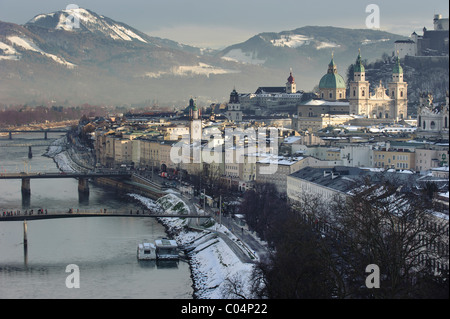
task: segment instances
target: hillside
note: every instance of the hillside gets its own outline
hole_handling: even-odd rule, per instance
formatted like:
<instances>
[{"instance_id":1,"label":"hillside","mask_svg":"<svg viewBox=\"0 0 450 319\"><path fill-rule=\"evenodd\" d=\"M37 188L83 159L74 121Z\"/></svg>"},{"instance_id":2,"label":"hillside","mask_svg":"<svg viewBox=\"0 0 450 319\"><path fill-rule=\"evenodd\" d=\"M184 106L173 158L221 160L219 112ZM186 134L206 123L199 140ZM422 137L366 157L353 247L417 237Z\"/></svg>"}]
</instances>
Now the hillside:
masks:
<instances>
[{"instance_id":1,"label":"hillside","mask_svg":"<svg viewBox=\"0 0 450 319\"><path fill-rule=\"evenodd\" d=\"M242 43L228 47L217 54L226 60L258 65L270 68L288 70L292 68L294 72L298 87L310 90L316 85L327 70L327 66L330 61L332 52L334 52L334 59L340 72L344 77L346 68L357 58L359 48L369 61L378 58L384 53L391 54L394 48L394 42L405 37L387 32L367 29L351 29L326 26L307 26L290 31L285 31L278 33L261 33Z\"/></svg>"},{"instance_id":2,"label":"hillside","mask_svg":"<svg viewBox=\"0 0 450 319\"><path fill-rule=\"evenodd\" d=\"M259 86L284 86L291 67L299 90L309 91L313 89L325 73L333 51L339 73L345 77L348 66L355 61L359 47L363 55L370 63L385 53L391 56L395 41L404 37L385 32L365 29L357 30L341 28L309 26L278 33L261 33L240 44L236 44L220 51L205 50L181 44L172 40L149 36L130 26L103 16L86 9L72 9L37 15L24 25L0 22L0 104L7 105L13 104L78 105L85 103L103 105L146 106L156 104L184 108L192 95L202 104L227 101L234 86L239 93L255 92ZM71 14L79 17L79 27L71 28L66 25L66 20Z\"/></svg>"}]
</instances>

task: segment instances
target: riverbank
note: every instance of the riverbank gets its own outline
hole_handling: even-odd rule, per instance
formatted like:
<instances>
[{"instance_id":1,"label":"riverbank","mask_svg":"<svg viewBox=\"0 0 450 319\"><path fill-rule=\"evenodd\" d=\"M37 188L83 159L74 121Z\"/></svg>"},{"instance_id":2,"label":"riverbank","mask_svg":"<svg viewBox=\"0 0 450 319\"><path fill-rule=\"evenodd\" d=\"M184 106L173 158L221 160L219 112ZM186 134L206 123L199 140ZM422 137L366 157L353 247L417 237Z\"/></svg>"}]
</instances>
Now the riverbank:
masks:
<instances>
[{"instance_id":1,"label":"riverbank","mask_svg":"<svg viewBox=\"0 0 450 319\"><path fill-rule=\"evenodd\" d=\"M219 227L208 217L201 221L207 223L197 225L196 220L189 218L158 218L158 220L166 229L167 234L174 239L184 248L187 253L194 288L193 299L218 299L251 298L250 288L252 284L251 275L255 264L242 262L224 240L217 233L219 232L235 242L239 241L225 226ZM200 211L198 207L181 199L179 193L173 190L168 190L166 195L156 200L137 194L130 193L129 196L145 207L154 211L162 210L166 212L174 211L178 213L182 210L189 212L193 209ZM71 158L70 145L67 139L63 137L55 141L48 149L46 156L53 158L60 171L70 172L77 171L84 169Z\"/></svg>"},{"instance_id":2,"label":"riverbank","mask_svg":"<svg viewBox=\"0 0 450 319\"><path fill-rule=\"evenodd\" d=\"M226 227L217 225L208 218L204 221L204 225L197 225L195 219L188 218L184 219L178 218L157 218L165 226L168 233L185 250L191 269L195 299L220 299L253 298L250 289L252 285L252 272L255 264L242 262L223 239L217 235L218 231L234 241L238 240ZM156 201L136 194L128 194L149 209L178 213L180 209L189 210L189 205L173 192L161 198Z\"/></svg>"}]
</instances>

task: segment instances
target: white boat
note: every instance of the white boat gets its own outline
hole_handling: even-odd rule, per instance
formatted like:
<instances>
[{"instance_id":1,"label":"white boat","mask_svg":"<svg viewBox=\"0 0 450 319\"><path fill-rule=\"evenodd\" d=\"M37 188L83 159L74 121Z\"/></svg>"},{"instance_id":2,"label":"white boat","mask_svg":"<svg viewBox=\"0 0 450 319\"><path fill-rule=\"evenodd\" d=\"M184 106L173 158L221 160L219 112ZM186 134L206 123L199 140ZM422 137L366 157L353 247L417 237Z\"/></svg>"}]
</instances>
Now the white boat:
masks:
<instances>
[{"instance_id":1,"label":"white boat","mask_svg":"<svg viewBox=\"0 0 450 319\"><path fill-rule=\"evenodd\" d=\"M157 258L156 251L156 247L154 244L150 243L142 243L138 245L137 252L137 258L140 260L154 260Z\"/></svg>"},{"instance_id":2,"label":"white boat","mask_svg":"<svg viewBox=\"0 0 450 319\"><path fill-rule=\"evenodd\" d=\"M178 246L175 240L163 239L158 239L160 240L155 240L156 251L156 255L158 259L178 259L179 255Z\"/></svg>"}]
</instances>

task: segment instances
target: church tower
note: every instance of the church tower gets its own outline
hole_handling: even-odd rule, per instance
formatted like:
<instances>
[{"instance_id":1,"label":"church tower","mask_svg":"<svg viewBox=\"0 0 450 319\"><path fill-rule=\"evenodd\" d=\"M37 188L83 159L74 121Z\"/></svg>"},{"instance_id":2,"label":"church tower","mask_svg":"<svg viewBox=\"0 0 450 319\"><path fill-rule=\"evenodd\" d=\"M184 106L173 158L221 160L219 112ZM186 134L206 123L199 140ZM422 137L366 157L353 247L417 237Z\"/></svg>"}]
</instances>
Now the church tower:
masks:
<instances>
[{"instance_id":1,"label":"church tower","mask_svg":"<svg viewBox=\"0 0 450 319\"><path fill-rule=\"evenodd\" d=\"M239 99L239 95L238 93L234 88L230 95L230 99L228 104L227 107L226 115L227 117L230 122L241 122L242 120L242 116L241 105Z\"/></svg>"},{"instance_id":2,"label":"church tower","mask_svg":"<svg viewBox=\"0 0 450 319\"><path fill-rule=\"evenodd\" d=\"M397 54L395 66L394 64L392 75L392 81L388 83L389 94L390 98L394 100L393 101L394 115L397 121L404 119L406 119L407 115L407 84L403 78L403 70L400 64L400 60Z\"/></svg>"},{"instance_id":3,"label":"church tower","mask_svg":"<svg viewBox=\"0 0 450 319\"><path fill-rule=\"evenodd\" d=\"M290 75L287 80L286 85L286 93L290 94L292 93L297 93L295 80L292 74L292 70L291 68Z\"/></svg>"},{"instance_id":4,"label":"church tower","mask_svg":"<svg viewBox=\"0 0 450 319\"><path fill-rule=\"evenodd\" d=\"M353 81L349 81L349 94L348 98L349 102L349 110L351 115L369 115L369 87L370 85L368 81L366 81L365 74L365 68L362 62L360 51L359 52L356 63L353 69Z\"/></svg>"},{"instance_id":5,"label":"church tower","mask_svg":"<svg viewBox=\"0 0 450 319\"><path fill-rule=\"evenodd\" d=\"M202 137L202 122L200 118L199 119L200 113L200 112L193 98L191 98L189 103L190 125L190 139L191 143L195 141L201 141Z\"/></svg>"}]
</instances>

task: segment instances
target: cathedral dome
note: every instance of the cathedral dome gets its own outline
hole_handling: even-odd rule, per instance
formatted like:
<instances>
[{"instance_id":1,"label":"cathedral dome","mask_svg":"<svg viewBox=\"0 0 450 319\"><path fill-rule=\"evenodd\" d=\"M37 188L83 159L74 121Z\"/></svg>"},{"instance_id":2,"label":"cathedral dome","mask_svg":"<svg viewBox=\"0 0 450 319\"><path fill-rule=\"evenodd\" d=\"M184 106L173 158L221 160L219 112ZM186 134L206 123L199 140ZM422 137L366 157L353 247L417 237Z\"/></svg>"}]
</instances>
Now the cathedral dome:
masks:
<instances>
[{"instance_id":1,"label":"cathedral dome","mask_svg":"<svg viewBox=\"0 0 450 319\"><path fill-rule=\"evenodd\" d=\"M346 88L346 84L342 76L336 73L326 73L321 79L319 83L319 88L322 89L334 89L338 88L340 89L344 89Z\"/></svg>"},{"instance_id":2,"label":"cathedral dome","mask_svg":"<svg viewBox=\"0 0 450 319\"><path fill-rule=\"evenodd\" d=\"M328 66L328 72L321 79L319 83L319 89L344 89L346 88L346 84L342 76L337 73L337 67L334 61L333 56L330 63Z\"/></svg>"}]
</instances>

